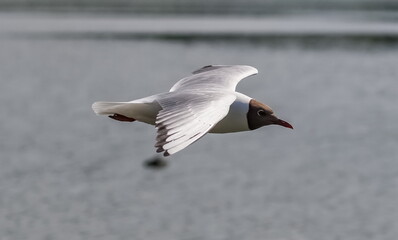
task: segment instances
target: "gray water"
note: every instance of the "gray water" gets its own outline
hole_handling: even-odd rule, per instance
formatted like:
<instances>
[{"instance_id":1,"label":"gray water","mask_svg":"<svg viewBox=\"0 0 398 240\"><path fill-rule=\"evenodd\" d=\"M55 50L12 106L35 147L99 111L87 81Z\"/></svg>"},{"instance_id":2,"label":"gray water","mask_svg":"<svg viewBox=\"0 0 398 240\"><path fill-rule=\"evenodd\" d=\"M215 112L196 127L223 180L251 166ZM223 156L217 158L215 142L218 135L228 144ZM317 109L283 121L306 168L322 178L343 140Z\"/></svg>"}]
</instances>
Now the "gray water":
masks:
<instances>
[{"instance_id":1,"label":"gray water","mask_svg":"<svg viewBox=\"0 0 398 240\"><path fill-rule=\"evenodd\" d=\"M61 38L55 37L9 36L3 25L0 40L0 100L1 104L0 139L1 164L0 171L0 239L66 239L160 239L193 239L236 240L246 239L305 240L352 240L395 239L398 234L398 104L398 49L395 44L385 45L359 41L336 45L329 42L314 47L306 42L292 41L282 44L246 41L202 41L77 37ZM94 115L90 105L97 100L127 101L168 90L178 79L207 64L249 64L259 69L259 75L244 80L237 86L239 91L270 105L281 118L293 124L294 130L271 126L251 132L206 136L184 150L168 158L169 166L161 170L150 170L143 167L143 162L154 155L155 127L139 123L123 123ZM1 15L12 24L18 17Z\"/></svg>"}]
</instances>

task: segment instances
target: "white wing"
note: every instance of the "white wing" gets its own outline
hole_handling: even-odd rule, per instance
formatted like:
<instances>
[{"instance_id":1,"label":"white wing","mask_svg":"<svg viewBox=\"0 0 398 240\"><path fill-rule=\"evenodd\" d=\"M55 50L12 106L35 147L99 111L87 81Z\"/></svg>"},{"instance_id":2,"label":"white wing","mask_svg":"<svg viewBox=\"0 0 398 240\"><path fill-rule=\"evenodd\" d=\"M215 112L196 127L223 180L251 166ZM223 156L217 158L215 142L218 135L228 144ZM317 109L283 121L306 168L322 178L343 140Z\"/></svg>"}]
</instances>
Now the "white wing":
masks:
<instances>
[{"instance_id":1,"label":"white wing","mask_svg":"<svg viewBox=\"0 0 398 240\"><path fill-rule=\"evenodd\" d=\"M156 121L157 135L155 147L157 147L157 152L164 152L165 156L173 154L183 149L197 140L207 133L212 127L227 115L230 106L236 98L234 94L229 92L199 91L181 91L176 92L171 92L165 95L161 98L157 100L163 109L158 113Z\"/></svg>"},{"instance_id":2,"label":"white wing","mask_svg":"<svg viewBox=\"0 0 398 240\"><path fill-rule=\"evenodd\" d=\"M234 91L238 83L243 79L249 76L257 74L258 70L254 67L242 65L209 65L197 70L193 72L193 75L184 78L177 82L170 90L170 92L178 91L188 89L201 89L216 90L220 89L230 91Z\"/></svg>"}]
</instances>

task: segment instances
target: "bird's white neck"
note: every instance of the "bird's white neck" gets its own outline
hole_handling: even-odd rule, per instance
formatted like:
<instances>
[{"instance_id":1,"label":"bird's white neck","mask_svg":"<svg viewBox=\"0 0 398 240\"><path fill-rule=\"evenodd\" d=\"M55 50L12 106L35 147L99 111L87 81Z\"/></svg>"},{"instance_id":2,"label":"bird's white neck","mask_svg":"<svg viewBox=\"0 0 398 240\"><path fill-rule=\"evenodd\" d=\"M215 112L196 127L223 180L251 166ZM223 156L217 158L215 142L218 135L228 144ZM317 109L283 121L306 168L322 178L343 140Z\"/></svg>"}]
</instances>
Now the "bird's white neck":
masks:
<instances>
[{"instance_id":1,"label":"bird's white neck","mask_svg":"<svg viewBox=\"0 0 398 240\"><path fill-rule=\"evenodd\" d=\"M250 130L248 125L247 118L247 114L249 110L249 103L251 98L239 92L235 92L236 96L236 100L231 104L228 114L209 131L211 133L226 133L235 132L246 131Z\"/></svg>"}]
</instances>

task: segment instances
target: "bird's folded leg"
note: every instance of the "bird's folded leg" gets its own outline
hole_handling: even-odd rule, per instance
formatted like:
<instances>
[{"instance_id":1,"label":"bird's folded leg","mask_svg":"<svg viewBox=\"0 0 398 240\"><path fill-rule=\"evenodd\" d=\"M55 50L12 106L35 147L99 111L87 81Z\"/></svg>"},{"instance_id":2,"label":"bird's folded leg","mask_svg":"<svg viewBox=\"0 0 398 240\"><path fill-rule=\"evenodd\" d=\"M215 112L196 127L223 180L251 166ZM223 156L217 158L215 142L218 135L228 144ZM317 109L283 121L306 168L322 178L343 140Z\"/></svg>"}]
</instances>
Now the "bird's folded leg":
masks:
<instances>
[{"instance_id":1,"label":"bird's folded leg","mask_svg":"<svg viewBox=\"0 0 398 240\"><path fill-rule=\"evenodd\" d=\"M110 115L109 117L115 120L126 122L132 122L136 120L136 119L124 116L125 115L116 114L112 114L114 115Z\"/></svg>"}]
</instances>

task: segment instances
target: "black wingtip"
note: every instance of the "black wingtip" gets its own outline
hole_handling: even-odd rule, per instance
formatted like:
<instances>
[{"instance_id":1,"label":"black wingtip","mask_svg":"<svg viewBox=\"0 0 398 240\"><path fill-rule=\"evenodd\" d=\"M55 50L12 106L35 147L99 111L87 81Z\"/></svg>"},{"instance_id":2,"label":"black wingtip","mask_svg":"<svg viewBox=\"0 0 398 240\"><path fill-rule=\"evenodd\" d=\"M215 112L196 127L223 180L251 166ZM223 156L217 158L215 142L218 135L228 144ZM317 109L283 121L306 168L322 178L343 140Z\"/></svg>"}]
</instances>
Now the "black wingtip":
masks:
<instances>
[{"instance_id":1,"label":"black wingtip","mask_svg":"<svg viewBox=\"0 0 398 240\"><path fill-rule=\"evenodd\" d=\"M219 66L215 65L207 65L203 67L192 72L194 74L196 74L204 72L215 69L219 68Z\"/></svg>"},{"instance_id":2,"label":"black wingtip","mask_svg":"<svg viewBox=\"0 0 398 240\"><path fill-rule=\"evenodd\" d=\"M208 67L213 67L213 65L207 65L203 67L200 69L210 68Z\"/></svg>"}]
</instances>

